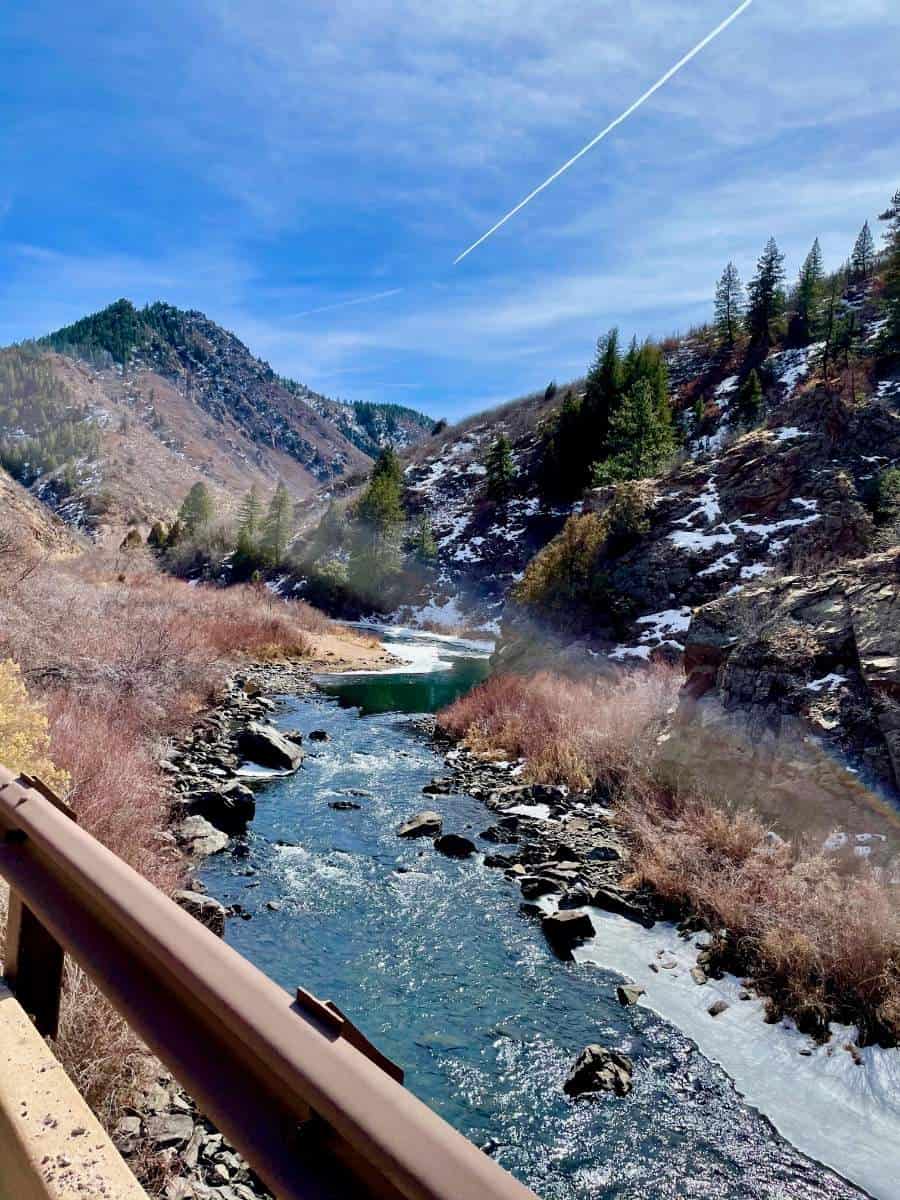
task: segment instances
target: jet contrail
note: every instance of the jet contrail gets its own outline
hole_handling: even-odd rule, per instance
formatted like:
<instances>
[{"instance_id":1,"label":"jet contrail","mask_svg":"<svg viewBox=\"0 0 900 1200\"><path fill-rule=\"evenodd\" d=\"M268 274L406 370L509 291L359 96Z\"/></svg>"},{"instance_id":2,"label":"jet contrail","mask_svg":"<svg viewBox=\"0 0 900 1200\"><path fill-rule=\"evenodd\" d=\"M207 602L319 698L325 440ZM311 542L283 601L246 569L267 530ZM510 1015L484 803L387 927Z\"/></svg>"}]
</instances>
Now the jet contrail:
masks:
<instances>
[{"instance_id":1,"label":"jet contrail","mask_svg":"<svg viewBox=\"0 0 900 1200\"><path fill-rule=\"evenodd\" d=\"M476 241L460 254L454 261L455 266L491 236L541 192L557 179L583 156L634 113L676 74L734 22L751 4L754 0L744 0L737 9L706 36L690 51L673 66L636 101L504 216Z\"/></svg>"},{"instance_id":2,"label":"jet contrail","mask_svg":"<svg viewBox=\"0 0 900 1200\"><path fill-rule=\"evenodd\" d=\"M295 314L293 319L297 319L311 315L345 307L359 305L390 297L398 294L406 289L399 287L378 293L320 306Z\"/></svg>"}]
</instances>

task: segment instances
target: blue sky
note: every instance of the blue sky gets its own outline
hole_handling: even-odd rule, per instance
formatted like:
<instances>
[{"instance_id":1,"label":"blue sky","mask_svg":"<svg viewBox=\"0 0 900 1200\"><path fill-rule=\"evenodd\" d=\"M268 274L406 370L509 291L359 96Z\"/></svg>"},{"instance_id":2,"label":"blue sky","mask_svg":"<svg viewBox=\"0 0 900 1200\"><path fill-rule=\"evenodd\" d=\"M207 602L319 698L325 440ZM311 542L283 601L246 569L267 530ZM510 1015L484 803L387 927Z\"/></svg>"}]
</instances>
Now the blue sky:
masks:
<instances>
[{"instance_id":1,"label":"blue sky","mask_svg":"<svg viewBox=\"0 0 900 1200\"><path fill-rule=\"evenodd\" d=\"M392 400L452 418L582 372L599 333L617 323L625 336L663 335L709 316L715 279L732 256L746 279L770 232L787 252L791 274L817 234L831 264L845 258L863 220L874 218L900 183L900 6L893 0L758 0L734 25L632 118L456 268L454 257L617 114L735 7L737 0L640 0L617 2L362 0L116 0L6 0L0 20L0 343L44 332L126 295L139 303L159 298L204 311L237 333L278 370L342 398ZM326 306L399 288L395 295L344 309Z\"/></svg>"}]
</instances>

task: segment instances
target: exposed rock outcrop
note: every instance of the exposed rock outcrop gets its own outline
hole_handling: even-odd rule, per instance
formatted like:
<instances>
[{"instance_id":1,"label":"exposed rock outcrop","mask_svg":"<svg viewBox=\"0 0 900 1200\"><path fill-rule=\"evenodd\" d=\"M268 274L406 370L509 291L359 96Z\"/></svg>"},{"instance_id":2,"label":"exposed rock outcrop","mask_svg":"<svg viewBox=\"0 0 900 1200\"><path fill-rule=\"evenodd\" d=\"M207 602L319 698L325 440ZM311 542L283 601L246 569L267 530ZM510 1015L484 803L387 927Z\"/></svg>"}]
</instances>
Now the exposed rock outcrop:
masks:
<instances>
[{"instance_id":1,"label":"exposed rock outcrop","mask_svg":"<svg viewBox=\"0 0 900 1200\"><path fill-rule=\"evenodd\" d=\"M782 816L797 811L799 828L827 833L857 816L859 829L870 829L875 808L880 819L890 820L890 808L877 805L870 788L895 793L900 779L900 548L809 575L794 575L757 584L703 606L694 615L685 648L686 683L671 734L661 751L666 769L680 774L701 771L708 787Z\"/></svg>"}]
</instances>

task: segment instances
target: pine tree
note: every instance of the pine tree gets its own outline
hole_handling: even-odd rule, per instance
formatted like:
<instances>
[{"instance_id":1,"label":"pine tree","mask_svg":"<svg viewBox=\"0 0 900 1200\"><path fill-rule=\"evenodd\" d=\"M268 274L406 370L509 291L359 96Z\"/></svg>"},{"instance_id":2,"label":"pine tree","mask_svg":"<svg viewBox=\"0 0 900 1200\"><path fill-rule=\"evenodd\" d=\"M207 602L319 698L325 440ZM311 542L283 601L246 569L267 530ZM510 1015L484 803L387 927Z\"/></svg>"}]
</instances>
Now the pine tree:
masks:
<instances>
[{"instance_id":1,"label":"pine tree","mask_svg":"<svg viewBox=\"0 0 900 1200\"><path fill-rule=\"evenodd\" d=\"M430 516L424 511L420 516L411 541L411 549L413 553L421 562L428 563L433 561L437 554L437 546L434 536Z\"/></svg>"},{"instance_id":2,"label":"pine tree","mask_svg":"<svg viewBox=\"0 0 900 1200\"><path fill-rule=\"evenodd\" d=\"M739 420L744 424L751 426L757 423L762 413L763 405L763 393L759 376L754 368L750 372L741 385L739 390L736 407Z\"/></svg>"},{"instance_id":3,"label":"pine tree","mask_svg":"<svg viewBox=\"0 0 900 1200\"><path fill-rule=\"evenodd\" d=\"M293 531L293 505L287 489L283 481L279 481L271 499L262 526L261 545L269 561L276 566L280 565Z\"/></svg>"},{"instance_id":4,"label":"pine tree","mask_svg":"<svg viewBox=\"0 0 900 1200\"><path fill-rule=\"evenodd\" d=\"M817 237L800 271L794 299L795 312L791 324L791 339L802 345L807 345L816 335L819 329L824 273L823 260L819 240Z\"/></svg>"},{"instance_id":5,"label":"pine tree","mask_svg":"<svg viewBox=\"0 0 900 1200\"><path fill-rule=\"evenodd\" d=\"M209 490L201 480L191 487L184 500L179 511L178 520L188 534L192 535L211 523L215 516L215 506L213 498Z\"/></svg>"},{"instance_id":6,"label":"pine tree","mask_svg":"<svg viewBox=\"0 0 900 1200\"><path fill-rule=\"evenodd\" d=\"M837 355L838 349L840 326L838 310L838 303L844 286L845 276L841 273L835 273L829 283L824 306L822 325L823 347L821 360L823 378L827 382L829 366Z\"/></svg>"},{"instance_id":7,"label":"pine tree","mask_svg":"<svg viewBox=\"0 0 900 1200\"><path fill-rule=\"evenodd\" d=\"M748 286L747 328L752 340L766 345L770 344L778 322L783 315L785 306L784 285L784 255L779 251L775 238L770 238L758 262L756 274Z\"/></svg>"},{"instance_id":8,"label":"pine tree","mask_svg":"<svg viewBox=\"0 0 900 1200\"><path fill-rule=\"evenodd\" d=\"M508 498L512 489L515 475L511 444L506 434L501 434L491 445L486 461L487 477L487 495L493 500L502 501Z\"/></svg>"},{"instance_id":9,"label":"pine tree","mask_svg":"<svg viewBox=\"0 0 900 1200\"><path fill-rule=\"evenodd\" d=\"M887 223L883 298L887 323L884 336L888 346L896 350L900 350L900 189L894 195L890 206L879 218Z\"/></svg>"},{"instance_id":10,"label":"pine tree","mask_svg":"<svg viewBox=\"0 0 900 1200\"><path fill-rule=\"evenodd\" d=\"M346 536L346 522L344 510L336 502L332 501L319 523L316 533L316 541L324 553L332 552L342 547Z\"/></svg>"},{"instance_id":11,"label":"pine tree","mask_svg":"<svg viewBox=\"0 0 900 1200\"><path fill-rule=\"evenodd\" d=\"M253 484L242 500L237 512L238 534L245 534L250 544L254 543L259 533L262 519L262 506L256 486Z\"/></svg>"},{"instance_id":12,"label":"pine tree","mask_svg":"<svg viewBox=\"0 0 900 1200\"><path fill-rule=\"evenodd\" d=\"M670 411L667 400L661 405L655 396L651 382L645 378L638 381L632 390L627 393L610 423L609 444L611 455L594 468L594 480L597 485L645 477L655 474L671 455L675 444Z\"/></svg>"},{"instance_id":13,"label":"pine tree","mask_svg":"<svg viewBox=\"0 0 900 1200\"><path fill-rule=\"evenodd\" d=\"M373 468L368 485L356 504L348 568L348 579L359 596L369 601L383 600L378 591L388 579L399 571L402 562L401 545L404 522L402 470L394 450L389 448L380 455Z\"/></svg>"},{"instance_id":14,"label":"pine tree","mask_svg":"<svg viewBox=\"0 0 900 1200\"><path fill-rule=\"evenodd\" d=\"M392 445L388 446L381 451L373 467L371 477L371 481L384 477L390 479L398 488L402 488L403 470L398 456Z\"/></svg>"},{"instance_id":15,"label":"pine tree","mask_svg":"<svg viewBox=\"0 0 900 1200\"><path fill-rule=\"evenodd\" d=\"M744 291L737 268L733 262L729 262L717 284L715 300L715 323L718 337L729 349L733 347L740 331L742 315L744 308Z\"/></svg>"},{"instance_id":16,"label":"pine tree","mask_svg":"<svg viewBox=\"0 0 900 1200\"><path fill-rule=\"evenodd\" d=\"M233 581L237 582L250 579L263 563L258 547L247 531L243 528L238 531L235 548L231 558L231 576Z\"/></svg>"},{"instance_id":17,"label":"pine tree","mask_svg":"<svg viewBox=\"0 0 900 1200\"><path fill-rule=\"evenodd\" d=\"M623 366L619 346L619 331L614 327L606 336L598 339L596 355L587 373L582 404L583 428L581 446L586 455L585 465L605 456L611 417L621 401L623 386Z\"/></svg>"},{"instance_id":18,"label":"pine tree","mask_svg":"<svg viewBox=\"0 0 900 1200\"><path fill-rule=\"evenodd\" d=\"M875 260L875 245L868 220L867 219L855 243L851 259L850 270L850 277L855 281L865 281L871 275Z\"/></svg>"}]
</instances>

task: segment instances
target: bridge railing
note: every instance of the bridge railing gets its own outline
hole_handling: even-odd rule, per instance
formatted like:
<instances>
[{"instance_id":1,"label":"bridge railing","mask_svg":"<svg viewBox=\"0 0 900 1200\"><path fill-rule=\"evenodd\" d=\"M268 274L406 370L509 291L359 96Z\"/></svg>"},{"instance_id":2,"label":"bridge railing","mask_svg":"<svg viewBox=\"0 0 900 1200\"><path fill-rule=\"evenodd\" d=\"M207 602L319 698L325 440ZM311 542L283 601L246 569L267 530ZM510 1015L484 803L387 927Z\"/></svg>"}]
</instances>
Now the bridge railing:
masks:
<instances>
[{"instance_id":1,"label":"bridge railing","mask_svg":"<svg viewBox=\"0 0 900 1200\"><path fill-rule=\"evenodd\" d=\"M7 953L9 981L23 1006L51 1033L57 1007L62 952L72 956L280 1200L347 1200L351 1197L421 1200L535 1200L534 1195L403 1087L396 1072L339 1011L301 989L292 997L88 834L39 782L0 769L0 873L10 885L12 898Z\"/></svg>"}]
</instances>

